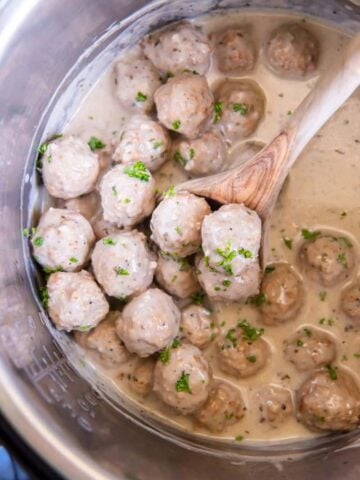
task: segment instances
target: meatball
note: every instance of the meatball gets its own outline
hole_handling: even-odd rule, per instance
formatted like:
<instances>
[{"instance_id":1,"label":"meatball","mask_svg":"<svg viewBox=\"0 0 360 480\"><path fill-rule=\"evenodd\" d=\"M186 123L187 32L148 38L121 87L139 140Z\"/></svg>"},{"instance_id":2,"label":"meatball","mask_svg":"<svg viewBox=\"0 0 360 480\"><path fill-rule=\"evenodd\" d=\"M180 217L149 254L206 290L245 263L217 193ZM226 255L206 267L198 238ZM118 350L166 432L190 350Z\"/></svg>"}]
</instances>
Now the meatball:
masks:
<instances>
[{"instance_id":1,"label":"meatball","mask_svg":"<svg viewBox=\"0 0 360 480\"><path fill-rule=\"evenodd\" d=\"M358 321L360 320L360 284L359 283L352 285L343 292L341 298L341 307L344 312L351 320Z\"/></svg>"},{"instance_id":2,"label":"meatball","mask_svg":"<svg viewBox=\"0 0 360 480\"><path fill-rule=\"evenodd\" d=\"M256 60L256 47L248 32L241 29L230 29L216 36L215 43L215 55L218 65L220 71L224 73L232 73L235 71L238 73L250 72L253 68Z\"/></svg>"},{"instance_id":3,"label":"meatball","mask_svg":"<svg viewBox=\"0 0 360 480\"><path fill-rule=\"evenodd\" d=\"M205 74L208 70L210 65L212 49L208 39L200 30L187 23L181 23L157 34L148 36L143 44L145 56L149 58L152 62L162 73L170 75L180 73L188 70L193 71L199 74Z\"/></svg>"},{"instance_id":4,"label":"meatball","mask_svg":"<svg viewBox=\"0 0 360 480\"><path fill-rule=\"evenodd\" d=\"M215 337L217 332L212 314L208 309L200 305L190 305L182 310L181 319L181 332L188 341L200 349L205 349Z\"/></svg>"},{"instance_id":5,"label":"meatball","mask_svg":"<svg viewBox=\"0 0 360 480\"><path fill-rule=\"evenodd\" d=\"M224 431L227 426L233 425L243 418L246 411L246 407L240 391L236 388L227 383L222 382L212 388L205 404L196 412L195 417L198 422L214 433L220 433Z\"/></svg>"},{"instance_id":6,"label":"meatball","mask_svg":"<svg viewBox=\"0 0 360 480\"><path fill-rule=\"evenodd\" d=\"M160 75L149 60L140 58L134 59L128 62L122 61L117 62L115 66L115 74L116 94L122 106L129 111L134 111L146 113L150 112L154 106L154 94L157 89L162 83Z\"/></svg>"},{"instance_id":7,"label":"meatball","mask_svg":"<svg viewBox=\"0 0 360 480\"><path fill-rule=\"evenodd\" d=\"M64 136L53 141L47 145L43 158L42 174L45 186L51 196L67 200L88 193L94 189L99 172L99 163L97 155L93 153L87 143L80 138L73 136Z\"/></svg>"},{"instance_id":8,"label":"meatball","mask_svg":"<svg viewBox=\"0 0 360 480\"><path fill-rule=\"evenodd\" d=\"M215 94L216 101L215 106L215 120L224 136L228 141L232 142L243 139L254 133L259 123L263 119L265 108L265 96L258 84L251 80L242 80L238 81L226 81L220 86Z\"/></svg>"},{"instance_id":9,"label":"meatball","mask_svg":"<svg viewBox=\"0 0 360 480\"><path fill-rule=\"evenodd\" d=\"M320 235L313 240L305 242L300 251L300 258L302 262L302 267L311 280L317 282L326 287L332 286L340 282L349 277L354 267L354 255L352 243L346 237L336 237L328 235Z\"/></svg>"},{"instance_id":10,"label":"meatball","mask_svg":"<svg viewBox=\"0 0 360 480\"><path fill-rule=\"evenodd\" d=\"M91 226L87 220L80 214L63 209L51 208L43 214L37 227L36 233L32 239L33 252L37 262L47 271L63 270L66 271L75 271L80 269L88 260L91 249L95 241L95 237Z\"/></svg>"},{"instance_id":11,"label":"meatball","mask_svg":"<svg viewBox=\"0 0 360 480\"><path fill-rule=\"evenodd\" d=\"M197 270L198 280L201 286L210 298L215 301L227 301L231 302L244 300L259 293L260 275L260 268L259 263L250 263L243 270L240 276L230 276L224 273L219 273L212 267L210 267L206 257L198 259L197 266Z\"/></svg>"},{"instance_id":12,"label":"meatball","mask_svg":"<svg viewBox=\"0 0 360 480\"><path fill-rule=\"evenodd\" d=\"M276 264L271 266L267 269L262 281L261 288L261 293L263 301L259 308L262 320L267 325L278 325L286 322L292 319L297 315L303 304L304 300L304 290L302 282L300 278L290 265L286 264Z\"/></svg>"},{"instance_id":13,"label":"meatball","mask_svg":"<svg viewBox=\"0 0 360 480\"><path fill-rule=\"evenodd\" d=\"M349 431L358 427L360 423L360 392L359 387L355 379L345 370L332 367L328 370L322 370L315 372L305 381L297 392L298 412L298 417L300 421L310 429L325 431Z\"/></svg>"},{"instance_id":14,"label":"meatball","mask_svg":"<svg viewBox=\"0 0 360 480\"><path fill-rule=\"evenodd\" d=\"M193 139L199 136L202 132L208 128L212 120L213 112L213 96L205 77L186 73L169 79L167 83L159 88L155 94L155 100L159 121L168 129L184 135L189 138Z\"/></svg>"},{"instance_id":15,"label":"meatball","mask_svg":"<svg viewBox=\"0 0 360 480\"><path fill-rule=\"evenodd\" d=\"M302 372L311 370L331 363L336 358L336 345L335 341L331 335L321 330L306 327L301 329L289 340L285 340L284 345L284 354L286 359L292 363L298 371Z\"/></svg>"},{"instance_id":16,"label":"meatball","mask_svg":"<svg viewBox=\"0 0 360 480\"><path fill-rule=\"evenodd\" d=\"M152 282L156 266L155 256L149 251L146 245L145 236L139 232L134 230L129 232L120 232L113 234L98 241L92 254L92 264L95 276L98 281L108 295L124 300L131 296L136 295L144 291Z\"/></svg>"},{"instance_id":17,"label":"meatball","mask_svg":"<svg viewBox=\"0 0 360 480\"><path fill-rule=\"evenodd\" d=\"M293 414L293 405L291 392L289 390L279 386L270 385L257 390L254 396L254 400L255 408L259 410L259 419L260 423L268 422L269 424L276 425L282 424L284 422Z\"/></svg>"},{"instance_id":18,"label":"meatball","mask_svg":"<svg viewBox=\"0 0 360 480\"><path fill-rule=\"evenodd\" d=\"M256 212L247 208L243 205L236 204L222 205L222 207L204 218L201 230L202 240L202 246L206 260L209 266L216 271L231 276L238 276L252 264L258 263L258 256L261 238L261 221Z\"/></svg>"},{"instance_id":19,"label":"meatball","mask_svg":"<svg viewBox=\"0 0 360 480\"><path fill-rule=\"evenodd\" d=\"M295 23L291 23L280 26L273 32L267 46L266 57L271 67L277 72L284 76L291 77L300 77L312 72L316 69L319 55L319 45L317 39L307 29L300 25Z\"/></svg>"},{"instance_id":20,"label":"meatball","mask_svg":"<svg viewBox=\"0 0 360 480\"><path fill-rule=\"evenodd\" d=\"M184 192L185 193L170 194L159 204L152 214L151 223L152 239L159 247L164 252L181 257L185 257L194 253L198 250L201 244L201 236L200 232L202 223L205 216L210 214L211 210L205 199L196 196L190 193Z\"/></svg>"},{"instance_id":21,"label":"meatball","mask_svg":"<svg viewBox=\"0 0 360 480\"><path fill-rule=\"evenodd\" d=\"M146 358L139 361L134 368L132 373L129 378L129 386L132 391L139 395L144 397L148 395L151 391L153 386L153 382L155 362L153 358Z\"/></svg>"},{"instance_id":22,"label":"meatball","mask_svg":"<svg viewBox=\"0 0 360 480\"><path fill-rule=\"evenodd\" d=\"M155 181L142 162L138 162L129 166L117 165L107 172L102 179L100 186L100 193L104 220L116 224L119 228L133 226L140 222L151 213L155 205Z\"/></svg>"},{"instance_id":23,"label":"meatball","mask_svg":"<svg viewBox=\"0 0 360 480\"><path fill-rule=\"evenodd\" d=\"M112 368L118 367L129 359L129 353L126 349L123 343L116 332L115 326L115 322L120 313L113 311L108 314L106 318L102 321L93 329L89 332L75 332L75 338L82 346L96 352L98 359L105 367Z\"/></svg>"},{"instance_id":24,"label":"meatball","mask_svg":"<svg viewBox=\"0 0 360 480\"><path fill-rule=\"evenodd\" d=\"M250 326L246 321L242 321L235 327L230 329L224 337L218 342L218 356L219 366L222 371L238 378L246 378L254 375L264 368L271 354L269 345L265 340L261 338L262 331Z\"/></svg>"},{"instance_id":25,"label":"meatball","mask_svg":"<svg viewBox=\"0 0 360 480\"><path fill-rule=\"evenodd\" d=\"M175 349L172 349L169 357L165 362L160 358L155 366L154 379L154 391L165 404L169 405L179 412L184 415L193 413L207 400L209 393L212 374L209 364L198 348L192 345L187 344L183 344Z\"/></svg>"},{"instance_id":26,"label":"meatball","mask_svg":"<svg viewBox=\"0 0 360 480\"><path fill-rule=\"evenodd\" d=\"M57 329L68 331L76 330L85 331L95 327L102 320L103 320L109 311L109 306L106 298L90 273L86 271L81 271L77 273L71 272L58 272L51 274L47 282L48 304L48 312Z\"/></svg>"},{"instance_id":27,"label":"meatball","mask_svg":"<svg viewBox=\"0 0 360 480\"><path fill-rule=\"evenodd\" d=\"M120 318L117 321L116 327L118 335L123 341L127 349L141 357L146 357L166 347L178 334L180 322L180 311L173 301L171 297L159 289L153 288L142 293L130 301L125 307Z\"/></svg>"},{"instance_id":28,"label":"meatball","mask_svg":"<svg viewBox=\"0 0 360 480\"><path fill-rule=\"evenodd\" d=\"M169 256L160 255L158 259L156 273L155 272L156 279L160 286L164 288L169 293L181 299L184 299L189 297L197 291L199 287L193 268L186 259L178 258L173 258Z\"/></svg>"},{"instance_id":29,"label":"meatball","mask_svg":"<svg viewBox=\"0 0 360 480\"><path fill-rule=\"evenodd\" d=\"M159 168L167 159L167 154L170 147L170 140L167 132L162 125L144 116L137 115L131 118L121 135L120 140L114 153L113 158L116 162L120 162L124 164L132 164L138 161L142 162L146 168L153 172Z\"/></svg>"},{"instance_id":30,"label":"meatball","mask_svg":"<svg viewBox=\"0 0 360 480\"><path fill-rule=\"evenodd\" d=\"M62 202L64 207L65 208L71 211L79 214L86 218L90 222L92 222L98 213L101 207L100 194L96 191L91 192L91 193Z\"/></svg>"},{"instance_id":31,"label":"meatball","mask_svg":"<svg viewBox=\"0 0 360 480\"><path fill-rule=\"evenodd\" d=\"M184 169L192 174L201 176L215 173L222 169L224 165L227 153L225 144L220 135L214 129L193 140L184 139L180 140L174 145L173 152L173 159L182 165Z\"/></svg>"}]
</instances>

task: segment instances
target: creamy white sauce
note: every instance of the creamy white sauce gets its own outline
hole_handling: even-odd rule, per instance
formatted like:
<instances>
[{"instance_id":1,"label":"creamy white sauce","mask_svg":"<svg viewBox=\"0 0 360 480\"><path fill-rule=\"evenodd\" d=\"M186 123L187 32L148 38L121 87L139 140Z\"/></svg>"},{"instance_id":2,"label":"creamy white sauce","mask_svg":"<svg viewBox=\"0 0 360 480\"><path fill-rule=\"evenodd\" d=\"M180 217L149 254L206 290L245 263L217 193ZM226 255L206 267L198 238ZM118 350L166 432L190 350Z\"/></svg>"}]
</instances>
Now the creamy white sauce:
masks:
<instances>
[{"instance_id":1,"label":"creamy white sauce","mask_svg":"<svg viewBox=\"0 0 360 480\"><path fill-rule=\"evenodd\" d=\"M271 261L287 261L297 268L297 250L301 241L300 228L319 229L325 227L349 233L357 250L360 236L360 207L358 200L360 181L360 97L359 92L354 95L309 144L293 168L283 190L274 213L271 232ZM237 380L222 373L217 366L215 346L208 348L205 353L212 366L215 378L223 378L239 387L243 395L248 408L245 418L216 437L233 441L238 434L244 436L245 442L282 441L313 437L312 433L293 417L277 428L259 422L258 412L251 409L251 396L254 390L270 383L287 387L295 391L307 375L299 374L283 356L283 341L288 338L302 325L311 325L327 331L333 336L338 348L337 363L358 372L360 360L353 355L360 352L360 336L352 331L346 332L345 328L349 322L339 312L339 298L343 285L328 289L310 283L304 278L306 293L305 304L296 319L282 326L266 327L264 337L271 344L272 356L266 368L254 377L242 380ZM314 84L318 74L331 67L334 56L340 52L348 40L341 32L309 20L305 24L319 38L321 45L320 64L315 76L302 80L288 80L274 74L265 65L263 47L271 31L279 25L294 18L282 15L253 13L204 17L195 21L208 33L239 25L249 25L261 49L255 70L244 77L256 80L264 91L267 99L266 114L254 136L234 146L229 154L233 160L240 146L246 146L250 140L265 143L273 138ZM101 79L85 100L64 132L82 136L87 141L93 134L108 144L119 137L128 117L127 113L122 110L115 96L113 73L110 69ZM134 365L130 362L119 370L107 371L97 366L97 372L103 383L112 389L113 397L134 402L154 417L178 427L202 435L209 436L209 432L197 426L191 418L177 415L169 408L161 404L152 394L144 399L135 397L128 388L127 375ZM217 322L224 333L241 319L245 318L252 324L262 327L255 307L240 304L230 305L216 304L214 308ZM187 174L174 161L168 161L155 175L159 191L188 178ZM214 87L220 76L214 64L208 76L209 83ZM333 318L333 326L319 325L320 318ZM282 241L285 236L293 239L293 249L289 250ZM136 56L139 52L137 47L121 56ZM319 293L326 290L327 294L325 301L320 300ZM92 362L92 354L87 354L86 361Z\"/></svg>"}]
</instances>

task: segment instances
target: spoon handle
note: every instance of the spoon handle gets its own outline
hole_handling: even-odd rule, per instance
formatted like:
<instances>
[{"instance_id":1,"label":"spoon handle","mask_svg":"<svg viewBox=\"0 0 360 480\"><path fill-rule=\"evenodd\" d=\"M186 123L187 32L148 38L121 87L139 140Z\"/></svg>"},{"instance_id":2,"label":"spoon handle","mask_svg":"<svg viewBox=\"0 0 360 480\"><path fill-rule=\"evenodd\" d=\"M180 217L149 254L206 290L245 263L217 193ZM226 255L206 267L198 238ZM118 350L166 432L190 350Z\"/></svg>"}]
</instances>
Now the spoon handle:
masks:
<instances>
[{"instance_id":1,"label":"spoon handle","mask_svg":"<svg viewBox=\"0 0 360 480\"><path fill-rule=\"evenodd\" d=\"M343 53L342 51L341 61L336 64L320 77L316 85L299 106L285 128L292 138L293 137L291 149L288 160L287 171L289 170L304 148L314 135L357 88L360 83L360 34L357 34L349 43Z\"/></svg>"}]
</instances>

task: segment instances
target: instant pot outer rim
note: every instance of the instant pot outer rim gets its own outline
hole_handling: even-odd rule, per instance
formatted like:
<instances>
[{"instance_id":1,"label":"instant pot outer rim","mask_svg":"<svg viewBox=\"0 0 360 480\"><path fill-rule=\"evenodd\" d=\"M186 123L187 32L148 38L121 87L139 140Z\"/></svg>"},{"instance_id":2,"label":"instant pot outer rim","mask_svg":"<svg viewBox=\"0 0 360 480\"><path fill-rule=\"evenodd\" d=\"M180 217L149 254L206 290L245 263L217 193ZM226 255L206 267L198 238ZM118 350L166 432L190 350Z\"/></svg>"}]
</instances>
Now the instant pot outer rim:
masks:
<instances>
[{"instance_id":1,"label":"instant pot outer rim","mask_svg":"<svg viewBox=\"0 0 360 480\"><path fill-rule=\"evenodd\" d=\"M45 450L42 445L46 445L49 456L52 460L50 463L57 469L64 468L64 465L59 457L59 450L53 448L57 443L55 435L50 435L48 430L45 432L49 435L36 435L36 431L34 431L34 426L39 427L38 421L41 419L41 412L38 412L37 420L32 425L31 416L25 416L25 409L20 398L18 399L15 391L8 388L5 396L5 389L2 388L0 394L0 406L3 413L10 423L13 424L10 418L16 418L16 422L15 429L24 436L24 430L27 430L27 443L43 457ZM82 467L77 474L76 479L89 478L89 471L91 471L91 478L96 479L110 478L109 475L103 476L104 470L98 468L97 463L91 464L88 459L84 457L82 461ZM1 358L0 365L0 386L7 387L12 384L12 378L5 373L6 365ZM71 472L62 471L64 475L72 475L67 478L75 478L73 468L75 464L71 464ZM139 17L139 13L135 13L133 17L128 17L123 24L131 23L133 19ZM163 3L163 0L159 0L144 8L153 8L154 3ZM12 3L8 0L8 2L3 4L0 8L5 8ZM77 455L77 458L82 457L78 452L68 452L73 455ZM32 2L34 6L39 2L36 0ZM31 0L20 0L24 3ZM38 433L42 430L39 428ZM34 440L34 432L36 437ZM94 473L99 475L94 476ZM22 19L25 21L26 17Z\"/></svg>"}]
</instances>

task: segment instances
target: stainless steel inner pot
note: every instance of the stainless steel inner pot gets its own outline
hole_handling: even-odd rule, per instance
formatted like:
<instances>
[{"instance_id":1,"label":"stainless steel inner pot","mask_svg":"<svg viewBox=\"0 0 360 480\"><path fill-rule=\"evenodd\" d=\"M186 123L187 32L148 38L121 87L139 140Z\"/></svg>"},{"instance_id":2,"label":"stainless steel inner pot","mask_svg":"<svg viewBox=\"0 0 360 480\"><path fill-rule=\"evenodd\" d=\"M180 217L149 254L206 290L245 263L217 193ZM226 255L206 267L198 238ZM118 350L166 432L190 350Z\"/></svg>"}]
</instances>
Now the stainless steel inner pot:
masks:
<instances>
[{"instance_id":1,"label":"stainless steel inner pot","mask_svg":"<svg viewBox=\"0 0 360 480\"><path fill-rule=\"evenodd\" d=\"M290 478L294 480L306 478L354 480L360 478L359 445L356 434L331 436L307 443L247 448L241 445L229 447L198 440L156 425L126 405L116 404L103 390L100 396L101 385L91 385L91 375L85 372L80 376L73 356L64 354L68 347L66 339L52 330L35 294L35 271L27 260L28 248L21 234L38 199L30 196L30 191L38 188L33 174L37 147L43 138L60 131L87 92L121 49L136 41L147 32L170 21L213 11L236 8L244 11L278 9L311 15L338 26L351 33L360 30L360 7L351 1L321 0L153 0L0 0L0 160L1 164L0 189L0 242L2 266L0 273L0 405L3 415L29 446L65 477L71 479L186 479L193 480L266 478L271 479Z\"/></svg>"}]
</instances>

